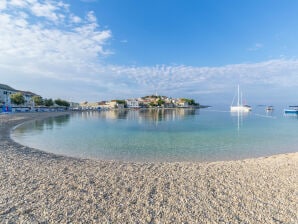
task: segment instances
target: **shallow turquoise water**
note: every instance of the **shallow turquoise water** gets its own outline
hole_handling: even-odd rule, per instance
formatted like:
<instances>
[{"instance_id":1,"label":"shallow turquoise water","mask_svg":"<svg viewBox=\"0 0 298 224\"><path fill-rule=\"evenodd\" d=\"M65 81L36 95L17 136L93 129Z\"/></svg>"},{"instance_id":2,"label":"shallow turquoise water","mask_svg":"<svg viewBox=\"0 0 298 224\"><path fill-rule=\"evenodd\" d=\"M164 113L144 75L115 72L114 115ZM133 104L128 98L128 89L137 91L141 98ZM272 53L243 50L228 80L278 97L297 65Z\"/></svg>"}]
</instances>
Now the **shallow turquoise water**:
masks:
<instances>
[{"instance_id":1,"label":"shallow turquoise water","mask_svg":"<svg viewBox=\"0 0 298 224\"><path fill-rule=\"evenodd\" d=\"M181 109L138 110L95 112L85 112L39 121L29 122L16 128L12 134L13 139L22 144L35 148L54 153L78 157L128 161L211 161L237 159L270 155L274 154L297 151L298 141L297 135L298 125L298 117L284 117L281 110L268 114L261 107L246 115L232 114L226 111L213 109L214 108L197 110Z\"/></svg>"}]
</instances>

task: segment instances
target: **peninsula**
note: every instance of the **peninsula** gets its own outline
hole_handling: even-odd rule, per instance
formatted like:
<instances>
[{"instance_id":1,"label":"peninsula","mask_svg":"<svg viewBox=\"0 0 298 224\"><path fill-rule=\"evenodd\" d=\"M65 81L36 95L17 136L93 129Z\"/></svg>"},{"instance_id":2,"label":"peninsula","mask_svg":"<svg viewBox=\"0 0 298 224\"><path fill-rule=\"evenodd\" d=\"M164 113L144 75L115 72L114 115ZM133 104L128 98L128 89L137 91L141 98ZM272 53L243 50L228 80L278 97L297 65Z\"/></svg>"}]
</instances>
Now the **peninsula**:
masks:
<instances>
[{"instance_id":1,"label":"peninsula","mask_svg":"<svg viewBox=\"0 0 298 224\"><path fill-rule=\"evenodd\" d=\"M0 112L22 112L45 111L78 110L104 110L119 109L130 108L134 109L139 108L200 108L205 107L197 103L196 103L194 99L182 98L174 98L165 96L153 95L136 98L124 99L117 99L109 101L90 102L86 101L79 103L66 101L59 98L55 100L51 98L43 98L39 95L28 91L17 90L9 86L4 84L0 84Z\"/></svg>"}]
</instances>

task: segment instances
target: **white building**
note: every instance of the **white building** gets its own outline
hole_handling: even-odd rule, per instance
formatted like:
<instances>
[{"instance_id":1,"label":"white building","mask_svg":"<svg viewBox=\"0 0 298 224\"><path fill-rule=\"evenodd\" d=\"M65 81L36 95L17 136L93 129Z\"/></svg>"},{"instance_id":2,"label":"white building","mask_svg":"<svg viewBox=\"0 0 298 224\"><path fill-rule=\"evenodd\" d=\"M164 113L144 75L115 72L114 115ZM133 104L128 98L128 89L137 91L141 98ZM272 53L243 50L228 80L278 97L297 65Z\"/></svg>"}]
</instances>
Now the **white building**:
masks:
<instances>
[{"instance_id":1,"label":"white building","mask_svg":"<svg viewBox=\"0 0 298 224\"><path fill-rule=\"evenodd\" d=\"M188 102L184 102L182 101L178 103L178 107L180 107L184 108L189 107L189 106Z\"/></svg>"},{"instance_id":2,"label":"white building","mask_svg":"<svg viewBox=\"0 0 298 224\"><path fill-rule=\"evenodd\" d=\"M79 107L83 110L97 110L98 108L102 108L102 106L100 102L83 102L79 104Z\"/></svg>"},{"instance_id":3,"label":"white building","mask_svg":"<svg viewBox=\"0 0 298 224\"><path fill-rule=\"evenodd\" d=\"M37 95L33 93L28 91L19 91L17 92L21 92L25 100L24 106L30 107L34 107L33 96L35 96Z\"/></svg>"},{"instance_id":4,"label":"white building","mask_svg":"<svg viewBox=\"0 0 298 224\"><path fill-rule=\"evenodd\" d=\"M0 107L5 106L11 106L11 104L10 95L15 93L18 92L18 91L14 89L7 85L1 84L0 85Z\"/></svg>"},{"instance_id":5,"label":"white building","mask_svg":"<svg viewBox=\"0 0 298 224\"><path fill-rule=\"evenodd\" d=\"M177 108L178 107L185 108L189 107L189 105L187 101L183 99L178 99L178 101L176 101Z\"/></svg>"},{"instance_id":6,"label":"white building","mask_svg":"<svg viewBox=\"0 0 298 224\"><path fill-rule=\"evenodd\" d=\"M128 108L139 108L140 106L139 105L139 101L136 99L127 99L126 101L125 99Z\"/></svg>"},{"instance_id":7,"label":"white building","mask_svg":"<svg viewBox=\"0 0 298 224\"><path fill-rule=\"evenodd\" d=\"M79 109L80 105L79 103L73 102L69 102L70 106L69 105L70 109L75 110Z\"/></svg>"},{"instance_id":8,"label":"white building","mask_svg":"<svg viewBox=\"0 0 298 224\"><path fill-rule=\"evenodd\" d=\"M22 105L19 106L29 107L33 107L34 105L32 98L32 97L36 95L34 93L26 91L21 91L14 89L8 85L0 84L0 107L5 106L9 107L16 106L11 103L11 101L10 97L12 94L20 92L23 96L25 101L26 102Z\"/></svg>"},{"instance_id":9,"label":"white building","mask_svg":"<svg viewBox=\"0 0 298 224\"><path fill-rule=\"evenodd\" d=\"M124 109L125 106L123 101L123 103L121 102L119 102L119 100L113 100L107 103L109 104L111 109Z\"/></svg>"}]
</instances>

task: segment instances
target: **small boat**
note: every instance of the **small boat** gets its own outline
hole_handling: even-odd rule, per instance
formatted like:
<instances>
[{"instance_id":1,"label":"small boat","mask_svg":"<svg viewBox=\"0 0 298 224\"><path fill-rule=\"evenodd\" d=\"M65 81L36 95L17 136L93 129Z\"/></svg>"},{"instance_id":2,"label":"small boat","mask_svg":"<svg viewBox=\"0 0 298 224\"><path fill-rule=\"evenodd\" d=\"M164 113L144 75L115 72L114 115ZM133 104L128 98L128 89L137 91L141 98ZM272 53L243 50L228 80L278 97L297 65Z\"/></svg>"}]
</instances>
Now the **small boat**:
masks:
<instances>
[{"instance_id":1,"label":"small boat","mask_svg":"<svg viewBox=\"0 0 298 224\"><path fill-rule=\"evenodd\" d=\"M291 114L296 115L294 114L298 115L298 106L289 106L289 109L284 109L284 114Z\"/></svg>"},{"instance_id":2,"label":"small boat","mask_svg":"<svg viewBox=\"0 0 298 224\"><path fill-rule=\"evenodd\" d=\"M273 111L274 109L274 107L272 106L267 106L266 109L266 111Z\"/></svg>"},{"instance_id":3,"label":"small boat","mask_svg":"<svg viewBox=\"0 0 298 224\"><path fill-rule=\"evenodd\" d=\"M230 111L233 112L249 112L251 111L251 107L247 105L243 105L242 100L242 93L241 95L241 99L240 96L240 89L238 84L238 89L237 104L236 106L233 106L234 100L234 98L232 104L230 107Z\"/></svg>"}]
</instances>

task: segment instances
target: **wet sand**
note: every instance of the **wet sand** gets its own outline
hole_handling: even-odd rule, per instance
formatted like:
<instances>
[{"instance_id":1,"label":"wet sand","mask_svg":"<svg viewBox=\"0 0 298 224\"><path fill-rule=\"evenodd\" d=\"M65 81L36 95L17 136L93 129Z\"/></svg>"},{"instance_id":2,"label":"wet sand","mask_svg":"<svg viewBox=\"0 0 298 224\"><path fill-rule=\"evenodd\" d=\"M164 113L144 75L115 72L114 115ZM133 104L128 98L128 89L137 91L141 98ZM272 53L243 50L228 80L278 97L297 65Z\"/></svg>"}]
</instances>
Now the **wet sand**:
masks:
<instances>
[{"instance_id":1,"label":"wet sand","mask_svg":"<svg viewBox=\"0 0 298 224\"><path fill-rule=\"evenodd\" d=\"M192 163L188 162L170 163L133 163L70 158L40 151L20 145L9 138L11 127L28 120L40 119L64 113L29 113L24 114L0 115L0 223L170 223L298 223L298 153L291 153L261 158L232 161L205 163Z\"/></svg>"}]
</instances>

